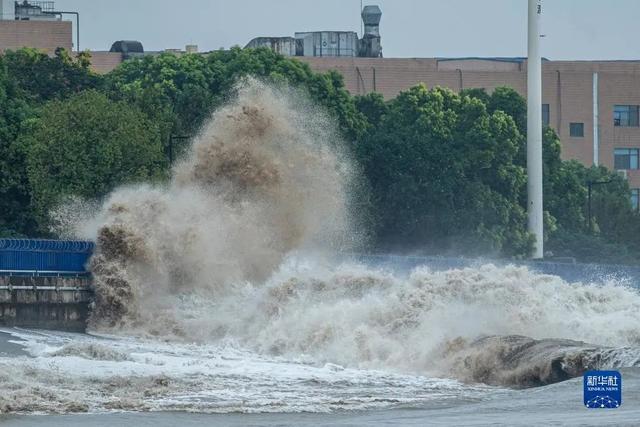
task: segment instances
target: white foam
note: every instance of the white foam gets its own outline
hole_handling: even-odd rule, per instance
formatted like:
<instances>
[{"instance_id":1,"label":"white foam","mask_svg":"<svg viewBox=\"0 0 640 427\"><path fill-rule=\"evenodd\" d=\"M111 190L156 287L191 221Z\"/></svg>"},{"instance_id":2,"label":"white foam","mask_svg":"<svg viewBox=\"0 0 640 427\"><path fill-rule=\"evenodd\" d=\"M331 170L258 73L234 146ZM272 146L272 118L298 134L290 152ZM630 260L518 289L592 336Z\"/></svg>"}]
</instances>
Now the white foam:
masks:
<instances>
[{"instance_id":1,"label":"white foam","mask_svg":"<svg viewBox=\"0 0 640 427\"><path fill-rule=\"evenodd\" d=\"M447 402L462 398L479 399L482 391L491 390L486 387L466 387L452 380L393 374L379 371L342 368L335 365L318 365L295 363L279 357L268 357L229 346L164 343L150 340L127 338L116 339L93 336L5 330L23 340L32 357L0 358L0 371L10 371L11 375L0 376L0 407L5 412L28 412L61 413L81 411L100 412L118 410L182 410L204 412L294 412L304 411L325 412L340 409L367 409L419 404L432 400ZM127 355L128 360L101 360L59 353L70 340L79 345L105 346L118 353Z\"/></svg>"}]
</instances>

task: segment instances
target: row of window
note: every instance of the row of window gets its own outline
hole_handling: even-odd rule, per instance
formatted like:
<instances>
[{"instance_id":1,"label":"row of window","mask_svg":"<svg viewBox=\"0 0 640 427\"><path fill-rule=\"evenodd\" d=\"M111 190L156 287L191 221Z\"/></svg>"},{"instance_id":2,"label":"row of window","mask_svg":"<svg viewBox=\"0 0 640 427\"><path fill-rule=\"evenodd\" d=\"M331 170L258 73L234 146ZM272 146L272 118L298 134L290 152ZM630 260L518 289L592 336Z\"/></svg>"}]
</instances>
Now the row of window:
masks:
<instances>
[{"instance_id":1,"label":"row of window","mask_svg":"<svg viewBox=\"0 0 640 427\"><path fill-rule=\"evenodd\" d=\"M636 105L614 105L613 116L614 126L619 127L640 127L640 106ZM584 137L584 123L570 123L570 137ZM544 125L548 126L550 122L550 111L549 104L542 104L542 121Z\"/></svg>"}]
</instances>

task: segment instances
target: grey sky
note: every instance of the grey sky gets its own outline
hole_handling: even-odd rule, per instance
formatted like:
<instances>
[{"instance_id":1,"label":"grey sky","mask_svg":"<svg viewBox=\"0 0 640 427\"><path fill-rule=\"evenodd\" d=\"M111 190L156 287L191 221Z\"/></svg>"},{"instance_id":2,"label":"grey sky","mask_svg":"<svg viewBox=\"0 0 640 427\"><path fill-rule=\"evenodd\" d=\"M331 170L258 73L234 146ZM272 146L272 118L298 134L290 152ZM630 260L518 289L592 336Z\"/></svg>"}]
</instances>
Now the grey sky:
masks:
<instances>
[{"instance_id":1,"label":"grey sky","mask_svg":"<svg viewBox=\"0 0 640 427\"><path fill-rule=\"evenodd\" d=\"M295 31L329 30L352 30L360 33L359 0L78 0L56 0L56 9L80 11L81 49L108 50L113 40L134 39L142 42L146 50L161 50L167 48L184 48L185 44L197 44L201 51L246 44L252 38L258 36L292 36ZM381 33L384 57L526 56L526 0L365 0L364 4L378 4L382 10ZM550 59L640 59L638 44L640 37L640 0L544 0L542 55Z\"/></svg>"}]
</instances>

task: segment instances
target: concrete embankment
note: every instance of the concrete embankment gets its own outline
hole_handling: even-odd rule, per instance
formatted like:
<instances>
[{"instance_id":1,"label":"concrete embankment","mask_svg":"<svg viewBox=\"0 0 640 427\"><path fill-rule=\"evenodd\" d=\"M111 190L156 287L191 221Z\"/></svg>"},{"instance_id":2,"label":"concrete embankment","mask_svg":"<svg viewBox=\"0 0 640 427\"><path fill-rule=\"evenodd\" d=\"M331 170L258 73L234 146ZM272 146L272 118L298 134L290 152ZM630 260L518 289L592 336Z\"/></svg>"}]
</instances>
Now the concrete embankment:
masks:
<instances>
[{"instance_id":1,"label":"concrete embankment","mask_svg":"<svg viewBox=\"0 0 640 427\"><path fill-rule=\"evenodd\" d=\"M94 243L89 241L0 238L0 326L17 326L35 328L57 329L73 331L84 331L92 299L91 276L86 269L86 265L93 251Z\"/></svg>"},{"instance_id":2,"label":"concrete embankment","mask_svg":"<svg viewBox=\"0 0 640 427\"><path fill-rule=\"evenodd\" d=\"M62 276L25 276L5 274L0 273L0 326L15 326L76 331L84 331L93 294L90 285L90 275Z\"/></svg>"}]
</instances>

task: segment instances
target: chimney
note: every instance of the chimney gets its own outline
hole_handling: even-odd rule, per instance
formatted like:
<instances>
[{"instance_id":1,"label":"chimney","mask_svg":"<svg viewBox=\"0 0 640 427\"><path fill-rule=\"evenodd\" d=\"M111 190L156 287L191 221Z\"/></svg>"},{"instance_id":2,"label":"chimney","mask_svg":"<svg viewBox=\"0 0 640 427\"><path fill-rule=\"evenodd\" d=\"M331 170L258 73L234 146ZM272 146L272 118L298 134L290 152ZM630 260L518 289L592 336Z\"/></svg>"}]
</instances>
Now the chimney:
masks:
<instances>
[{"instance_id":1,"label":"chimney","mask_svg":"<svg viewBox=\"0 0 640 427\"><path fill-rule=\"evenodd\" d=\"M361 15L364 25L364 36L371 36L380 37L379 30L379 25L381 17L381 12L380 8L376 5L368 5L363 8Z\"/></svg>"},{"instance_id":2,"label":"chimney","mask_svg":"<svg viewBox=\"0 0 640 427\"><path fill-rule=\"evenodd\" d=\"M382 14L380 8L376 5L368 5L363 8L361 15L364 26L364 33L360 41L358 56L363 57L382 57L382 52L381 39L379 31L379 25Z\"/></svg>"}]
</instances>

